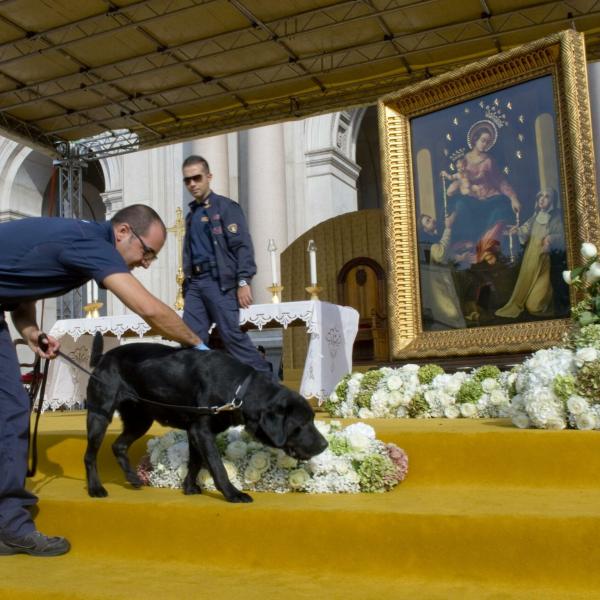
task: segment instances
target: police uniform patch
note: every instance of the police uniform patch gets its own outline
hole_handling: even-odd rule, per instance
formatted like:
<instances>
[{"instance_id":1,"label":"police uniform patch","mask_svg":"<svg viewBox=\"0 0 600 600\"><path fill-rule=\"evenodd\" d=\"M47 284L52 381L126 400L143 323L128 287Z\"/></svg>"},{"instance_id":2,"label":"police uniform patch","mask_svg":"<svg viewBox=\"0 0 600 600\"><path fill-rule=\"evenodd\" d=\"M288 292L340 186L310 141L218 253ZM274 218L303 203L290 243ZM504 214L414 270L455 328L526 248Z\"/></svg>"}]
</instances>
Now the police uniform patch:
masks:
<instances>
[{"instance_id":1,"label":"police uniform patch","mask_svg":"<svg viewBox=\"0 0 600 600\"><path fill-rule=\"evenodd\" d=\"M228 231L234 234L236 234L238 231L238 226L236 223L232 223L227 226Z\"/></svg>"}]
</instances>

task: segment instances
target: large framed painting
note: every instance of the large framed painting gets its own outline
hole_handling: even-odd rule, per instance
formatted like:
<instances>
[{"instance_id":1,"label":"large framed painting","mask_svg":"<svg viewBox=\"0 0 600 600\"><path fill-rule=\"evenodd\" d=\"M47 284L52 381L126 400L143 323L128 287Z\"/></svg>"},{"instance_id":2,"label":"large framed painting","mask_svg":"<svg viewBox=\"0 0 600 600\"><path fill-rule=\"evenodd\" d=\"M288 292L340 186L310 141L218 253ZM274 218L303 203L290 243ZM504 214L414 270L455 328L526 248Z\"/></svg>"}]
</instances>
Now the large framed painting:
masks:
<instances>
[{"instance_id":1,"label":"large framed painting","mask_svg":"<svg viewBox=\"0 0 600 600\"><path fill-rule=\"evenodd\" d=\"M539 40L381 98L378 106L384 170L386 230L390 267L389 301L391 354L394 359L424 356L519 352L530 351L559 342L568 327L570 308L575 300L561 273L575 264L582 241L598 242L598 214L584 44L582 35L570 30Z\"/></svg>"}]
</instances>

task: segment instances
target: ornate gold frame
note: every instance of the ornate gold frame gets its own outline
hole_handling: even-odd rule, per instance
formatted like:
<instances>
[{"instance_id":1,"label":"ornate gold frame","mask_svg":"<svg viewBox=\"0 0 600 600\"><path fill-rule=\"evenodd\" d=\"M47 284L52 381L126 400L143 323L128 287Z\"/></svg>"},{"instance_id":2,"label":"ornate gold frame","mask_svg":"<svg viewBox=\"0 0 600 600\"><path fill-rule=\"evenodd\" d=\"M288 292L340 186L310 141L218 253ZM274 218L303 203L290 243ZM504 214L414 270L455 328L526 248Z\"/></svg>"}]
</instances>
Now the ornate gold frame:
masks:
<instances>
[{"instance_id":1,"label":"ornate gold frame","mask_svg":"<svg viewBox=\"0 0 600 600\"><path fill-rule=\"evenodd\" d=\"M401 90L381 98L378 104L385 201L385 232L388 251L389 283L390 350L392 359L416 357L521 352L532 351L558 343L568 327L569 319L429 332L422 329L415 207L415 193L412 168L410 119L547 74L553 77L561 174L568 265L575 264L582 241L598 242L600 238L591 122L584 41L583 35L569 29ZM575 301L572 289L571 304Z\"/></svg>"}]
</instances>

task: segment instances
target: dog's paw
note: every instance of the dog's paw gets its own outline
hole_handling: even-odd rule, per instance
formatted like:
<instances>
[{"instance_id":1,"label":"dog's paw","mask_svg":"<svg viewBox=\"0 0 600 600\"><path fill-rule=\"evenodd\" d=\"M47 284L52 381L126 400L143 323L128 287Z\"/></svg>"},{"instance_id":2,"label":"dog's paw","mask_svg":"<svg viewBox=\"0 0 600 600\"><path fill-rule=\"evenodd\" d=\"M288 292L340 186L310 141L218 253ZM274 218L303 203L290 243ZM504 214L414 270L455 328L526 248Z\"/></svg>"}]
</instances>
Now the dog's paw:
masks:
<instances>
[{"instance_id":1,"label":"dog's paw","mask_svg":"<svg viewBox=\"0 0 600 600\"><path fill-rule=\"evenodd\" d=\"M94 486L88 488L88 493L90 497L95 497L99 498L108 496L108 493L106 489L102 486Z\"/></svg>"},{"instance_id":2,"label":"dog's paw","mask_svg":"<svg viewBox=\"0 0 600 600\"><path fill-rule=\"evenodd\" d=\"M142 480L135 474L128 474L126 478L129 483L135 488L140 488L144 485L143 484Z\"/></svg>"},{"instance_id":3,"label":"dog's paw","mask_svg":"<svg viewBox=\"0 0 600 600\"><path fill-rule=\"evenodd\" d=\"M195 483L194 482L188 483L189 482L184 482L183 489L183 494L188 495L201 494L202 492L201 488Z\"/></svg>"},{"instance_id":4,"label":"dog's paw","mask_svg":"<svg viewBox=\"0 0 600 600\"><path fill-rule=\"evenodd\" d=\"M253 502L253 498L249 495L241 491L237 491L237 493L230 495L232 496L227 497L227 501L234 503L249 503Z\"/></svg>"}]
</instances>

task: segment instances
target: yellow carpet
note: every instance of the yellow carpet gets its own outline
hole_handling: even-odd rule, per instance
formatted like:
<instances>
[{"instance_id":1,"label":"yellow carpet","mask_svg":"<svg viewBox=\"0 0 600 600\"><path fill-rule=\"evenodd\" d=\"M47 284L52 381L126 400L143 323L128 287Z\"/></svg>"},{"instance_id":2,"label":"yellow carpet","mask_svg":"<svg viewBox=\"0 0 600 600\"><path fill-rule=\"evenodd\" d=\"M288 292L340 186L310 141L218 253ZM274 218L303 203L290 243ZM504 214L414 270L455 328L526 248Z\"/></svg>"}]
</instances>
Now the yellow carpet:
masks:
<instances>
[{"instance_id":1,"label":"yellow carpet","mask_svg":"<svg viewBox=\"0 0 600 600\"><path fill-rule=\"evenodd\" d=\"M135 490L126 484L109 448L120 424L112 425L99 459L101 477L111 495L105 499L90 499L86 493L82 458L86 446L83 414L44 414L39 438L40 472L29 485L40 497L38 525L43 532L67 535L74 546L70 554L59 558L3 557L0 561L0 598L202 598L219 599L390 598L541 598L600 598L600 482L600 434L596 432L550 432L517 430L501 420L371 420L380 439L395 442L407 451L410 461L409 478L391 493L325 496L253 493L253 505L227 504L217 492L188 498L178 490L150 489ZM139 442L130 453L136 460L144 451L146 443ZM151 433L165 431L157 427Z\"/></svg>"}]
</instances>

